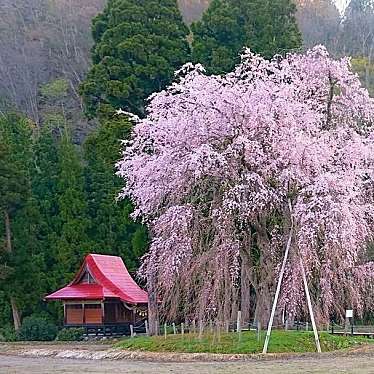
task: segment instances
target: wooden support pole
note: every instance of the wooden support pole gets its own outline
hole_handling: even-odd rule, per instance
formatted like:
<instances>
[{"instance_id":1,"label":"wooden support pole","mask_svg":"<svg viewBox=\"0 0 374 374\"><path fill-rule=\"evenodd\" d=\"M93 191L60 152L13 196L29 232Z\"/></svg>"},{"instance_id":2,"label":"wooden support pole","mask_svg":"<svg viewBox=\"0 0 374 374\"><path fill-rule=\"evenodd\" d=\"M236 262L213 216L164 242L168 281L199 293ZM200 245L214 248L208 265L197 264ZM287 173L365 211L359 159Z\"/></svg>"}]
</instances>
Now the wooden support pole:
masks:
<instances>
[{"instance_id":1,"label":"wooden support pole","mask_svg":"<svg viewBox=\"0 0 374 374\"><path fill-rule=\"evenodd\" d=\"M176 335L177 334L176 330L176 326L174 322L172 324L173 330L173 334Z\"/></svg>"},{"instance_id":2,"label":"wooden support pole","mask_svg":"<svg viewBox=\"0 0 374 374\"><path fill-rule=\"evenodd\" d=\"M184 335L184 323L181 323L181 334L183 338Z\"/></svg>"},{"instance_id":3,"label":"wooden support pole","mask_svg":"<svg viewBox=\"0 0 374 374\"><path fill-rule=\"evenodd\" d=\"M319 338L315 321L314 314L312 306L311 301L308 284L307 282L305 270L302 260L301 256L300 258L300 262L302 274L307 301L308 306L311 320L314 334L315 342L318 354L319 353L321 353L321 348Z\"/></svg>"},{"instance_id":4,"label":"wooden support pole","mask_svg":"<svg viewBox=\"0 0 374 374\"><path fill-rule=\"evenodd\" d=\"M261 322L259 321L257 321L257 341L260 342L261 338Z\"/></svg>"},{"instance_id":5,"label":"wooden support pole","mask_svg":"<svg viewBox=\"0 0 374 374\"><path fill-rule=\"evenodd\" d=\"M134 328L132 324L130 326L130 330L131 338L134 338Z\"/></svg>"},{"instance_id":6,"label":"wooden support pole","mask_svg":"<svg viewBox=\"0 0 374 374\"><path fill-rule=\"evenodd\" d=\"M164 336L166 340L167 337L167 325L165 322L164 327Z\"/></svg>"},{"instance_id":7,"label":"wooden support pole","mask_svg":"<svg viewBox=\"0 0 374 374\"><path fill-rule=\"evenodd\" d=\"M288 240L284 257L278 281L274 300L271 313L264 345L262 354L266 354L267 352L273 323L276 309L280 292L281 287L285 271L286 264L288 259L290 249L292 240L294 223L293 218L291 201L289 199L289 207L291 219L291 226Z\"/></svg>"}]
</instances>

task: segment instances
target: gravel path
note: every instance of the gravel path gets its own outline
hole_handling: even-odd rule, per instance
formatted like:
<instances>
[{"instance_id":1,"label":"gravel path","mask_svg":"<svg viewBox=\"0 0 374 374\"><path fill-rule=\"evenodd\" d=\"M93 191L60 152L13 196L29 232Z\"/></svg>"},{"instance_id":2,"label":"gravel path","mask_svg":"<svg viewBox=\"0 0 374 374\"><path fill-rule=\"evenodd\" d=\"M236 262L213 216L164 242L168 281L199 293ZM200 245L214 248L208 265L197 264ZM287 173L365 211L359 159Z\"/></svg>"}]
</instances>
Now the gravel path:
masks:
<instances>
[{"instance_id":1,"label":"gravel path","mask_svg":"<svg viewBox=\"0 0 374 374\"><path fill-rule=\"evenodd\" d=\"M10 352L1 351L4 346L0 346L0 373L15 374L49 374L54 373L75 374L79 373L142 374L164 374L168 373L185 374L263 374L267 373L274 374L294 374L298 373L341 374L374 374L374 347L361 348L353 352L342 354L330 354L298 356L292 356L279 359L261 359L256 358L243 361L219 362L215 361L209 362L190 361L182 362L161 362L156 359L138 360L127 359L115 360L89 360L48 357L17 356ZM100 350L100 347L90 347L94 350Z\"/></svg>"}]
</instances>

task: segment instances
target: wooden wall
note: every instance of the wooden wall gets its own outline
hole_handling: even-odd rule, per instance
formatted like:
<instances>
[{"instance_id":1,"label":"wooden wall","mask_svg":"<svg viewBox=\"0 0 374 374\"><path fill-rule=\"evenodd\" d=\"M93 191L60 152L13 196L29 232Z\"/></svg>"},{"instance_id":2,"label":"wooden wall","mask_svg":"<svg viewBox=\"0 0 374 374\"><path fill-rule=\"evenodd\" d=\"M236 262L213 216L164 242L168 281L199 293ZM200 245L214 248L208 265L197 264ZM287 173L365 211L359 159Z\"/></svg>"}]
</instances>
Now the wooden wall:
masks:
<instances>
[{"instance_id":1,"label":"wooden wall","mask_svg":"<svg viewBox=\"0 0 374 374\"><path fill-rule=\"evenodd\" d=\"M65 323L69 325L95 324L102 324L102 309L101 304L65 304Z\"/></svg>"},{"instance_id":2,"label":"wooden wall","mask_svg":"<svg viewBox=\"0 0 374 374\"><path fill-rule=\"evenodd\" d=\"M82 305L66 305L65 308L65 323L68 324L83 324L83 310Z\"/></svg>"}]
</instances>

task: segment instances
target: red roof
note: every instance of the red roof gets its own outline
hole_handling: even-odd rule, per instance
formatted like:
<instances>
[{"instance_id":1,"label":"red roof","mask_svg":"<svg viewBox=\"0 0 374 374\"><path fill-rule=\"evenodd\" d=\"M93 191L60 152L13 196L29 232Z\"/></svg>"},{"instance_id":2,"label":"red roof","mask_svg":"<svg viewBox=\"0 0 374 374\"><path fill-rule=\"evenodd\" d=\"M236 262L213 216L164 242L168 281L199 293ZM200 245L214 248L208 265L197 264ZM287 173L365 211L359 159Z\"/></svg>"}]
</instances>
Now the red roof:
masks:
<instances>
[{"instance_id":1,"label":"red roof","mask_svg":"<svg viewBox=\"0 0 374 374\"><path fill-rule=\"evenodd\" d=\"M108 298L117 298L122 301L135 304L142 303L148 303L148 294L138 286L133 279L126 268L121 258L116 256L89 254L86 257L79 271L72 282L65 287L55 292L50 295L46 296L45 300L67 300L71 299L90 300L102 300ZM78 283L86 270L94 279L95 283L91 284L85 283Z\"/></svg>"}]
</instances>

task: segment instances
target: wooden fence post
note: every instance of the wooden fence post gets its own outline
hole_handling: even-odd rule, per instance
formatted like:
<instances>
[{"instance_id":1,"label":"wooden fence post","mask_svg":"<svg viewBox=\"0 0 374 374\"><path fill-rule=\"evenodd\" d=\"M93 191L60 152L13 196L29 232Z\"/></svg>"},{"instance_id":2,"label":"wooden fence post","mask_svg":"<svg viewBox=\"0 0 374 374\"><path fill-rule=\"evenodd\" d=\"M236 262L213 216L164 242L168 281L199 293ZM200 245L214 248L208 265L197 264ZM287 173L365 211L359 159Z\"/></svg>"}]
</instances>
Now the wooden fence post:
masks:
<instances>
[{"instance_id":1,"label":"wooden fence post","mask_svg":"<svg viewBox=\"0 0 374 374\"><path fill-rule=\"evenodd\" d=\"M135 337L134 336L134 329L133 325L130 325L130 330L131 338Z\"/></svg>"},{"instance_id":2,"label":"wooden fence post","mask_svg":"<svg viewBox=\"0 0 374 374\"><path fill-rule=\"evenodd\" d=\"M238 311L237 314L237 332L239 336L239 341L241 341L241 311Z\"/></svg>"},{"instance_id":3,"label":"wooden fence post","mask_svg":"<svg viewBox=\"0 0 374 374\"><path fill-rule=\"evenodd\" d=\"M261 338L261 322L259 321L257 321L257 341L260 342Z\"/></svg>"},{"instance_id":4,"label":"wooden fence post","mask_svg":"<svg viewBox=\"0 0 374 374\"><path fill-rule=\"evenodd\" d=\"M229 333L230 329L230 323L231 322L227 321L225 323L225 329L226 333Z\"/></svg>"},{"instance_id":5,"label":"wooden fence post","mask_svg":"<svg viewBox=\"0 0 374 374\"><path fill-rule=\"evenodd\" d=\"M219 344L221 341L221 323L218 319L216 323L217 333L217 338Z\"/></svg>"},{"instance_id":6,"label":"wooden fence post","mask_svg":"<svg viewBox=\"0 0 374 374\"><path fill-rule=\"evenodd\" d=\"M155 333L154 333L156 336L161 335L160 323L158 319L154 321L154 325ZM152 333L150 325L150 321L149 323L149 334L151 335Z\"/></svg>"},{"instance_id":7,"label":"wooden fence post","mask_svg":"<svg viewBox=\"0 0 374 374\"><path fill-rule=\"evenodd\" d=\"M176 330L176 326L174 322L172 324L173 330L173 334L176 335L177 334Z\"/></svg>"},{"instance_id":8,"label":"wooden fence post","mask_svg":"<svg viewBox=\"0 0 374 374\"><path fill-rule=\"evenodd\" d=\"M237 332L240 333L241 331L241 311L238 311L237 314Z\"/></svg>"},{"instance_id":9,"label":"wooden fence post","mask_svg":"<svg viewBox=\"0 0 374 374\"><path fill-rule=\"evenodd\" d=\"M181 323L181 334L183 338L184 335L184 323Z\"/></svg>"},{"instance_id":10,"label":"wooden fence post","mask_svg":"<svg viewBox=\"0 0 374 374\"><path fill-rule=\"evenodd\" d=\"M145 325L146 335L149 336L148 321L149 320L145 320Z\"/></svg>"},{"instance_id":11,"label":"wooden fence post","mask_svg":"<svg viewBox=\"0 0 374 374\"><path fill-rule=\"evenodd\" d=\"M348 335L349 327L350 321L349 323L349 318L347 317L346 316L345 320L344 335Z\"/></svg>"},{"instance_id":12,"label":"wooden fence post","mask_svg":"<svg viewBox=\"0 0 374 374\"><path fill-rule=\"evenodd\" d=\"M199 339L202 339L203 331L203 322L200 318L199 323Z\"/></svg>"},{"instance_id":13,"label":"wooden fence post","mask_svg":"<svg viewBox=\"0 0 374 374\"><path fill-rule=\"evenodd\" d=\"M164 323L164 334L165 340L167 337L167 325L168 324Z\"/></svg>"}]
</instances>

